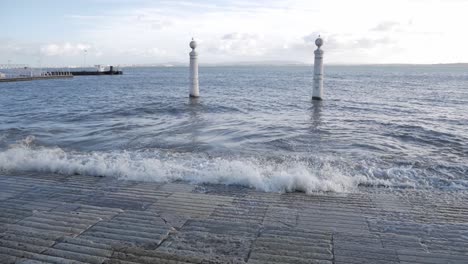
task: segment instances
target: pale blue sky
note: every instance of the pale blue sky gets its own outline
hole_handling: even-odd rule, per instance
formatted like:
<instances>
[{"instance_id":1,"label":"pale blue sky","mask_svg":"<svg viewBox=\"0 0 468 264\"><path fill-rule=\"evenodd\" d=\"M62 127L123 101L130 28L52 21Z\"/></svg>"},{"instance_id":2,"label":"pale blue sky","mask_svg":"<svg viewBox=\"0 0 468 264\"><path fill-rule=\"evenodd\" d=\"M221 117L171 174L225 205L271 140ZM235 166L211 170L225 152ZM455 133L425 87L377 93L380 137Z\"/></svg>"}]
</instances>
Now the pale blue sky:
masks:
<instances>
[{"instance_id":1,"label":"pale blue sky","mask_svg":"<svg viewBox=\"0 0 468 264\"><path fill-rule=\"evenodd\" d=\"M14 1L0 0L0 63L25 63L35 66L40 63L44 65L83 65L83 51L87 49L87 64L100 64L186 63L189 51L188 44L192 36L199 40L200 63L219 63L281 61L312 62L314 46L313 41L319 33L325 38L326 63L441 63L468 62L468 38L465 33L468 17L465 13L468 8L468 0L401 0L383 1L361 0L350 1L340 0L271 0L267 1L227 0L172 1L124 0L37 1L19 0Z\"/></svg>"}]
</instances>

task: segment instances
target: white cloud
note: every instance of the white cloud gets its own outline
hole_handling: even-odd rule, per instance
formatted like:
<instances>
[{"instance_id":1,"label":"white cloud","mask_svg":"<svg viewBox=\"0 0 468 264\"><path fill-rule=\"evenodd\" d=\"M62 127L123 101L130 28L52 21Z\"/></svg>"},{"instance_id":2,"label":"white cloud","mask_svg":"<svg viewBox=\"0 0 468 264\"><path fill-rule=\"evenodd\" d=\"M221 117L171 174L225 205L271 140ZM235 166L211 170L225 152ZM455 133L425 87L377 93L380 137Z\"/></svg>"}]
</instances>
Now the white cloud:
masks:
<instances>
[{"instance_id":1,"label":"white cloud","mask_svg":"<svg viewBox=\"0 0 468 264\"><path fill-rule=\"evenodd\" d=\"M263 36L258 34L252 33L248 33L232 32L234 33L229 33L222 36L219 39L211 40L208 47L206 48L206 52L214 53L219 54L225 56L235 56L256 57L264 55L268 48L265 44L265 40Z\"/></svg>"},{"instance_id":2,"label":"white cloud","mask_svg":"<svg viewBox=\"0 0 468 264\"><path fill-rule=\"evenodd\" d=\"M68 42L60 44L52 43L41 46L40 51L42 55L47 56L75 56L81 54L86 50L86 51L91 50L92 46L88 44L84 44L80 43L74 44Z\"/></svg>"},{"instance_id":3,"label":"white cloud","mask_svg":"<svg viewBox=\"0 0 468 264\"><path fill-rule=\"evenodd\" d=\"M167 55L167 51L160 49L156 47L152 47L152 48L143 49L133 48L125 50L121 50L118 52L123 53L131 56L151 58L164 56Z\"/></svg>"},{"instance_id":4,"label":"white cloud","mask_svg":"<svg viewBox=\"0 0 468 264\"><path fill-rule=\"evenodd\" d=\"M37 55L37 48L36 43L27 43L18 41L14 41L9 39L0 39L0 54L11 55L24 55L33 56Z\"/></svg>"},{"instance_id":5,"label":"white cloud","mask_svg":"<svg viewBox=\"0 0 468 264\"><path fill-rule=\"evenodd\" d=\"M220 2L206 1L145 1L145 5L121 8L110 6L108 11L87 15L79 13L66 15L66 22L79 29L74 34L75 38L36 46L36 50L53 60L61 56L79 57L83 49L89 49L88 57L97 57L107 63L188 62L188 43L193 35L199 42L200 62L216 62L256 60L286 60L311 62L313 57L314 41L319 33L324 37L327 63L432 63L468 61L468 54L465 50L468 45L468 36L464 34L468 18L465 13L468 8L468 1L418 0L401 0L383 1L361 0L350 1L338 0L260 0L256 1L238 0L224 0ZM444 52L434 52L442 47L442 42L446 43ZM26 48L15 52L26 52Z\"/></svg>"},{"instance_id":6,"label":"white cloud","mask_svg":"<svg viewBox=\"0 0 468 264\"><path fill-rule=\"evenodd\" d=\"M400 23L393 21L385 21L380 23L377 26L371 30L375 31L390 31L397 27Z\"/></svg>"},{"instance_id":7,"label":"white cloud","mask_svg":"<svg viewBox=\"0 0 468 264\"><path fill-rule=\"evenodd\" d=\"M246 41L250 40L254 40L259 39L259 35L255 34L243 33L234 32L234 33L225 34L222 38L222 40L228 40L226 41L233 40L246 40Z\"/></svg>"}]
</instances>

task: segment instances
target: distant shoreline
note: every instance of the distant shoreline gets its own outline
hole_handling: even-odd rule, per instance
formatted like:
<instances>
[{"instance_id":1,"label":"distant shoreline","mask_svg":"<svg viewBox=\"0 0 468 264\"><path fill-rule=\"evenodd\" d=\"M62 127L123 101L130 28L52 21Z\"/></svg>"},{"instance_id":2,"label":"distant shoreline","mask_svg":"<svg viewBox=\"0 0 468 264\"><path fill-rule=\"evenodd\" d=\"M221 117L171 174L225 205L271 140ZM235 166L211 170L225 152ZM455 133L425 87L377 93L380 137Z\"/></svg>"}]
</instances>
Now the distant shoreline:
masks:
<instances>
[{"instance_id":1,"label":"distant shoreline","mask_svg":"<svg viewBox=\"0 0 468 264\"><path fill-rule=\"evenodd\" d=\"M209 63L204 64L200 63L200 66L205 67L230 67L253 66L295 66L299 67L306 66L313 66L313 63L293 63L295 62L287 63L271 63L265 62L251 63L247 62L245 63L225 63L221 64ZM451 63L429 64L338 64L330 63L324 66L386 66L397 66L395 67L402 66L464 66L468 67L468 63ZM124 65L120 67L133 68L158 67L189 67L185 64L175 64L171 65L163 64L160 65L156 64L149 65Z\"/></svg>"},{"instance_id":2,"label":"distant shoreline","mask_svg":"<svg viewBox=\"0 0 468 264\"><path fill-rule=\"evenodd\" d=\"M330 63L325 65L325 67L442 67L468 67L468 63L451 63L429 64L336 64ZM267 62L251 63L245 62L247 63L230 63L222 64L204 63L200 63L200 67L313 67L313 63L286 63L269 63ZM187 68L190 66L188 64L176 63L178 64L164 64L132 65L128 65L122 64L118 66L121 68ZM92 68L90 67L60 66L54 66L44 67L44 66L40 69L69 69L88 68ZM32 67L29 69L39 69L36 67Z\"/></svg>"}]
</instances>

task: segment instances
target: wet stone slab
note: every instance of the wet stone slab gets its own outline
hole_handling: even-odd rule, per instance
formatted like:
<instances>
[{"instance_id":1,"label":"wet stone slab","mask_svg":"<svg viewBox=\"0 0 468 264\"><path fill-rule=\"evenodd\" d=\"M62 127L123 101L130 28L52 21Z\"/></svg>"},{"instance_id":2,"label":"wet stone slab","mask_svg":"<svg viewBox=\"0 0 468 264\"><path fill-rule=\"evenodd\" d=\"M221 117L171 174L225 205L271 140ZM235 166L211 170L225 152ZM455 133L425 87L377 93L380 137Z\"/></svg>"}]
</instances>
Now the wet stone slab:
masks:
<instances>
[{"instance_id":1,"label":"wet stone slab","mask_svg":"<svg viewBox=\"0 0 468 264\"><path fill-rule=\"evenodd\" d=\"M248 258L253 242L256 238L260 228L258 225L235 223L231 223L208 220L189 220L179 231L175 233L162 243L157 251L170 253L176 255L196 256L201 255L206 259L213 262L220 262L244 263Z\"/></svg>"},{"instance_id":2,"label":"wet stone slab","mask_svg":"<svg viewBox=\"0 0 468 264\"><path fill-rule=\"evenodd\" d=\"M17 175L1 174L0 179L0 263L46 263L67 264L94 263L99 264L172 263L389 263L468 263L468 193L406 190L362 189L354 193L318 193L311 195L299 193L281 194L260 192L239 186L193 185L182 183L147 183L124 181L102 177L56 175L52 174L25 174Z\"/></svg>"}]
</instances>

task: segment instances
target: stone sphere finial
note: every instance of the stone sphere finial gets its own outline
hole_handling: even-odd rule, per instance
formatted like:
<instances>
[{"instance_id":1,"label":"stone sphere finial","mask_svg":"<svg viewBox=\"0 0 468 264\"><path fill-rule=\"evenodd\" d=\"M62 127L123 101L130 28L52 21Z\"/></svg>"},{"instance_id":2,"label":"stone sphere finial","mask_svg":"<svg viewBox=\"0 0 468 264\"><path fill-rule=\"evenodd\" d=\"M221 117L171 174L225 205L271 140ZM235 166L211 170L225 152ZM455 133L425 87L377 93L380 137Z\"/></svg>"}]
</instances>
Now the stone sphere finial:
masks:
<instances>
[{"instance_id":1,"label":"stone sphere finial","mask_svg":"<svg viewBox=\"0 0 468 264\"><path fill-rule=\"evenodd\" d=\"M319 49L323 44L323 40L320 36L319 34L319 36L315 41L315 43Z\"/></svg>"},{"instance_id":2,"label":"stone sphere finial","mask_svg":"<svg viewBox=\"0 0 468 264\"><path fill-rule=\"evenodd\" d=\"M193 50L197 47L197 43L194 39L193 37L191 43L190 41L190 46Z\"/></svg>"}]
</instances>

